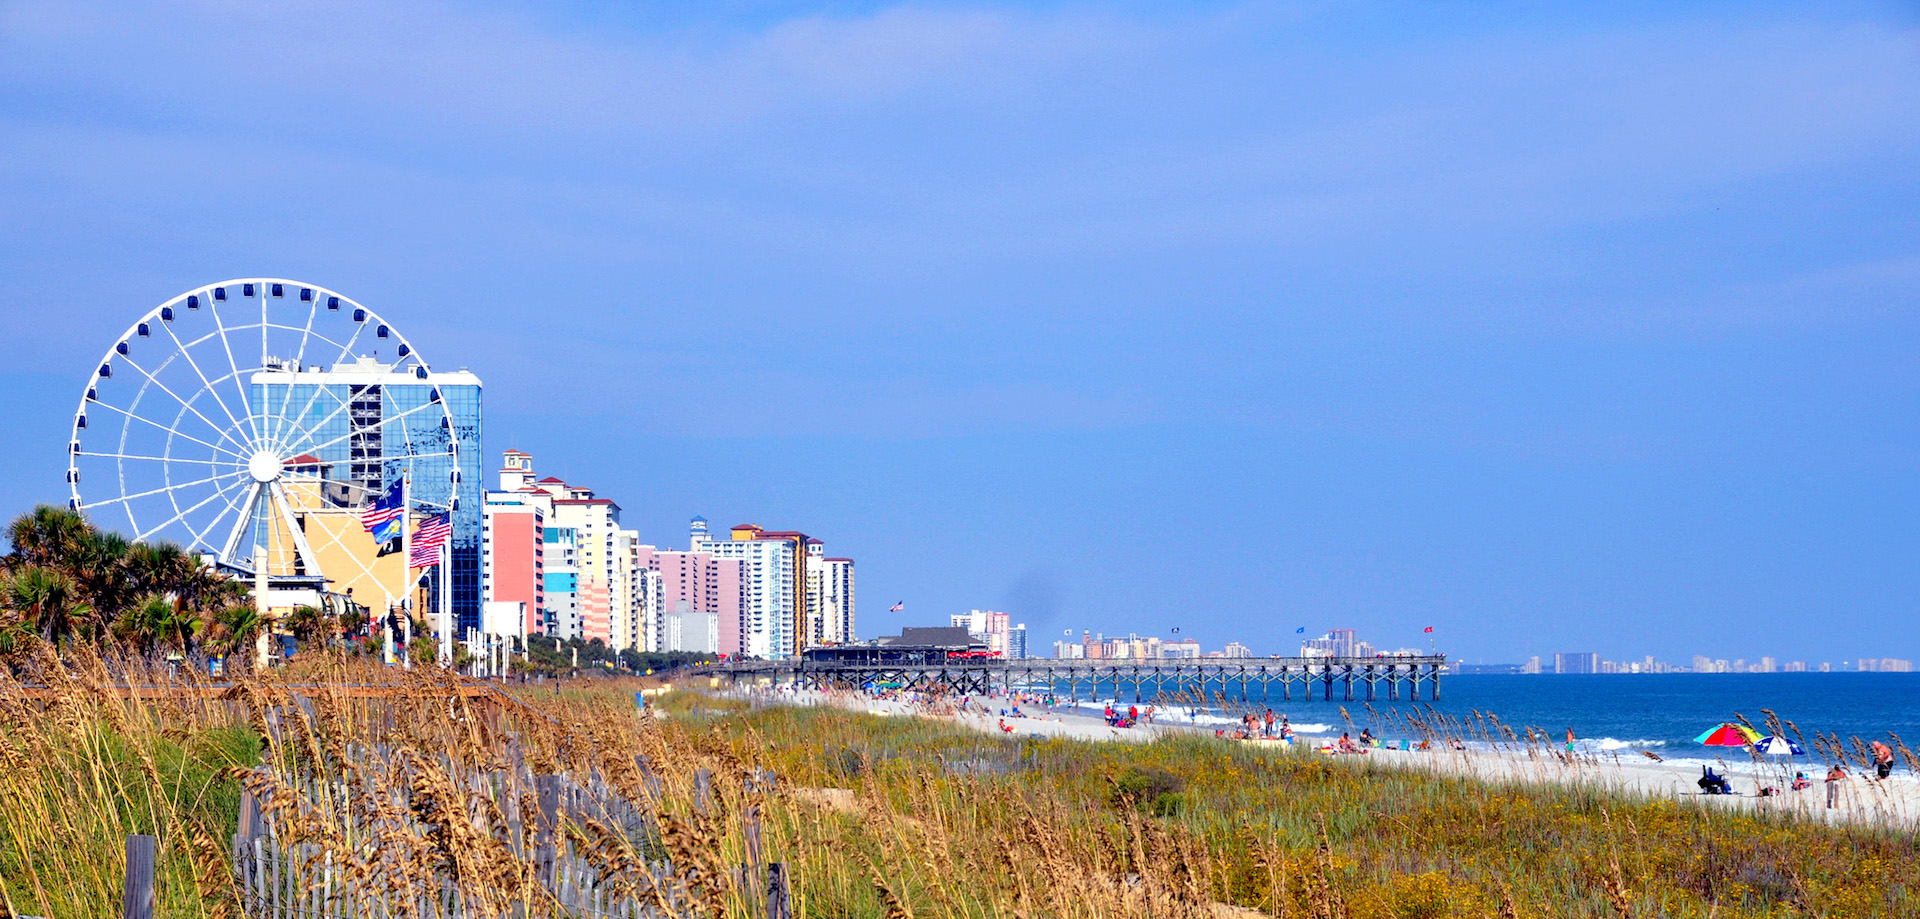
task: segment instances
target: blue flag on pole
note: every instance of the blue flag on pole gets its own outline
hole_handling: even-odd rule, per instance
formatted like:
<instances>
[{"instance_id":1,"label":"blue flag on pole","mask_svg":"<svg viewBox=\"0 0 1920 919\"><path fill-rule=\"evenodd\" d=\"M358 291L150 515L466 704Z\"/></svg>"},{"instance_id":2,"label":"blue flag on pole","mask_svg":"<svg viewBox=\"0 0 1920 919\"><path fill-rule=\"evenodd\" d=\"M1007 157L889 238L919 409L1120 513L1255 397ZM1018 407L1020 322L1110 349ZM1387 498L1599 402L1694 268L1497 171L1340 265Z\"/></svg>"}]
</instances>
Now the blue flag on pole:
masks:
<instances>
[{"instance_id":1,"label":"blue flag on pole","mask_svg":"<svg viewBox=\"0 0 1920 919\"><path fill-rule=\"evenodd\" d=\"M383 495L362 511L362 523L380 547L379 555L383 556L398 551L405 521L406 511L404 504L404 480L396 479Z\"/></svg>"}]
</instances>

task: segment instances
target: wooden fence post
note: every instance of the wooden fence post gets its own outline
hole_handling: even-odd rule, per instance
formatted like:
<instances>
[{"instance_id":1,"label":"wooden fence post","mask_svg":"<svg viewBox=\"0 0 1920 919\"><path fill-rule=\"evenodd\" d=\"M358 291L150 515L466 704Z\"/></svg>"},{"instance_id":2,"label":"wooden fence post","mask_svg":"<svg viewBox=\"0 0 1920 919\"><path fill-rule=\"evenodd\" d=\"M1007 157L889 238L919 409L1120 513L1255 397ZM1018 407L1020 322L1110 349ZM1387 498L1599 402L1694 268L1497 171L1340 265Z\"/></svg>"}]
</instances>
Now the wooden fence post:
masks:
<instances>
[{"instance_id":1,"label":"wooden fence post","mask_svg":"<svg viewBox=\"0 0 1920 919\"><path fill-rule=\"evenodd\" d=\"M559 777L552 775L538 775L535 780L537 792L537 804L540 812L537 834L536 870L542 881L549 885L554 881L557 853L556 835L560 797Z\"/></svg>"},{"instance_id":2,"label":"wooden fence post","mask_svg":"<svg viewBox=\"0 0 1920 919\"><path fill-rule=\"evenodd\" d=\"M125 840L126 865L123 895L122 919L152 919L155 905L154 880L157 840L153 835L130 835Z\"/></svg>"},{"instance_id":3,"label":"wooden fence post","mask_svg":"<svg viewBox=\"0 0 1920 919\"><path fill-rule=\"evenodd\" d=\"M263 820L259 801L252 792L243 787L241 793L238 826L238 832L248 838L263 834Z\"/></svg>"},{"instance_id":4,"label":"wooden fence post","mask_svg":"<svg viewBox=\"0 0 1920 919\"><path fill-rule=\"evenodd\" d=\"M767 870L766 905L766 919L793 919L788 881L784 863L772 863Z\"/></svg>"}]
</instances>

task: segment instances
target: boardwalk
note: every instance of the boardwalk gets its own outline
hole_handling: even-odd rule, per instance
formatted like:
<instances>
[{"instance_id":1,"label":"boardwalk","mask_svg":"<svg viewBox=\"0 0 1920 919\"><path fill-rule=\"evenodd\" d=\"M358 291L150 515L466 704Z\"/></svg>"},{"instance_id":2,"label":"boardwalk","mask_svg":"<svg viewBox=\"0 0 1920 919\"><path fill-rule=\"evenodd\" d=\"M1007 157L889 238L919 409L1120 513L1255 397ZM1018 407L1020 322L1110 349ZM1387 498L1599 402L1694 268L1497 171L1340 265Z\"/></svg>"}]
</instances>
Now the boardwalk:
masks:
<instances>
[{"instance_id":1,"label":"boardwalk","mask_svg":"<svg viewBox=\"0 0 1920 919\"><path fill-rule=\"evenodd\" d=\"M1293 700L1296 683L1303 701L1311 700L1317 687L1323 701L1420 700L1424 685L1427 700L1437 700L1445 654L1422 656L1350 658L1226 658L1137 660L967 659L871 662L800 660L729 662L702 667L699 672L734 682L767 680L813 686L895 685L967 693L1003 692L1010 689L1046 687L1060 696L1099 698L1103 687L1116 697L1131 691L1137 700L1184 693L1202 698L1270 699L1276 683L1284 700Z\"/></svg>"}]
</instances>

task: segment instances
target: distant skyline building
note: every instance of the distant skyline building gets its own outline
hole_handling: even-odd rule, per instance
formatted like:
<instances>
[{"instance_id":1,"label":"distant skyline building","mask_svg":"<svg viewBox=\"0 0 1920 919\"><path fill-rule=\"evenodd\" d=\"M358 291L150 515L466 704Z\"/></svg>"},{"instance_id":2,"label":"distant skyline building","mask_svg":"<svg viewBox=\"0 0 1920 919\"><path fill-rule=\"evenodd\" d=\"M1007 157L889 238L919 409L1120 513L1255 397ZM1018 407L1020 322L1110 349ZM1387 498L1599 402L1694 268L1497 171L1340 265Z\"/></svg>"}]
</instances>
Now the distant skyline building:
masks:
<instances>
[{"instance_id":1,"label":"distant skyline building","mask_svg":"<svg viewBox=\"0 0 1920 919\"><path fill-rule=\"evenodd\" d=\"M772 531L750 523L731 527L728 540L713 540L705 519L696 515L690 523L689 550L683 555L642 545L640 556L663 574L661 617L678 612L717 612L721 653L780 660L817 643L839 643L854 640L856 602L853 559L826 555L824 542L796 531Z\"/></svg>"},{"instance_id":2,"label":"distant skyline building","mask_svg":"<svg viewBox=\"0 0 1920 919\"><path fill-rule=\"evenodd\" d=\"M1374 655L1375 649L1370 643L1357 639L1355 630L1348 628L1337 628L1328 631L1322 638L1306 640L1301 647L1300 656L1309 658L1320 657L1346 658L1355 657L1369 657Z\"/></svg>"},{"instance_id":3,"label":"distant skyline building","mask_svg":"<svg viewBox=\"0 0 1920 919\"><path fill-rule=\"evenodd\" d=\"M965 628L970 635L986 644L988 651L1012 658L1010 636L1012 626L1009 613L975 609L967 613L950 615L950 626L958 628Z\"/></svg>"},{"instance_id":4,"label":"distant skyline building","mask_svg":"<svg viewBox=\"0 0 1920 919\"><path fill-rule=\"evenodd\" d=\"M746 609L744 562L739 558L720 558L710 551L697 551L708 543L706 519L695 515L689 526L689 550L664 550L644 543L636 548L638 563L657 576L657 593L648 606L655 623L646 650L663 652L700 650L685 644L698 630L689 631L684 618L678 627L668 622L670 616L714 616L714 652L733 656L742 654L741 630Z\"/></svg>"},{"instance_id":5,"label":"distant skyline building","mask_svg":"<svg viewBox=\"0 0 1920 919\"><path fill-rule=\"evenodd\" d=\"M1180 639L1160 643L1158 658L1163 659L1200 659L1203 650L1200 642L1194 639Z\"/></svg>"},{"instance_id":6,"label":"distant skyline building","mask_svg":"<svg viewBox=\"0 0 1920 919\"><path fill-rule=\"evenodd\" d=\"M1560 652L1555 654L1555 674L1592 674L1600 672L1598 654L1594 652Z\"/></svg>"}]
</instances>

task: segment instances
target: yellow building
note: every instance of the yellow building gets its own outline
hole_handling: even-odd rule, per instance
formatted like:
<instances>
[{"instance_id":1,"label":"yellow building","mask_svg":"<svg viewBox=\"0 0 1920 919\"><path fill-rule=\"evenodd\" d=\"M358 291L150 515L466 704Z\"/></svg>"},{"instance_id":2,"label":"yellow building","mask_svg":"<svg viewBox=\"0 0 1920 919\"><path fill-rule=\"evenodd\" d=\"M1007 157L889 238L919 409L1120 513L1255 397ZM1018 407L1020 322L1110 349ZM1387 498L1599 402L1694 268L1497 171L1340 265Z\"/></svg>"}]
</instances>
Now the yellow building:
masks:
<instances>
[{"instance_id":1,"label":"yellow building","mask_svg":"<svg viewBox=\"0 0 1920 919\"><path fill-rule=\"evenodd\" d=\"M319 465L309 457L301 457L289 462L282 483L292 517L307 545L313 563L327 579L327 592L346 596L378 614L389 610L413 581L404 552L378 555L379 545L361 523L361 512L368 499L363 494L338 494L338 488L322 481L318 474ZM276 513L271 520L269 539L269 570L308 575L282 517ZM417 521L409 518L405 525L411 529ZM413 608L423 608L417 597Z\"/></svg>"}]
</instances>

